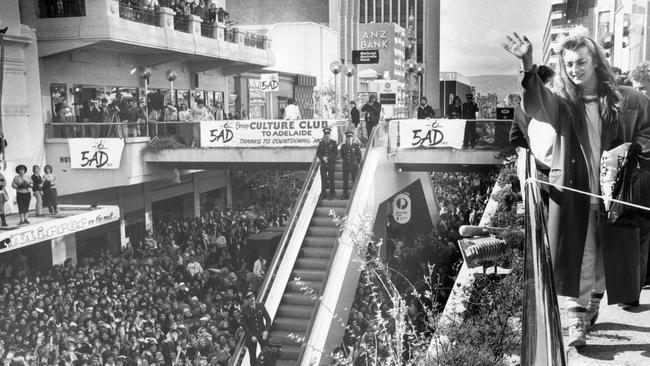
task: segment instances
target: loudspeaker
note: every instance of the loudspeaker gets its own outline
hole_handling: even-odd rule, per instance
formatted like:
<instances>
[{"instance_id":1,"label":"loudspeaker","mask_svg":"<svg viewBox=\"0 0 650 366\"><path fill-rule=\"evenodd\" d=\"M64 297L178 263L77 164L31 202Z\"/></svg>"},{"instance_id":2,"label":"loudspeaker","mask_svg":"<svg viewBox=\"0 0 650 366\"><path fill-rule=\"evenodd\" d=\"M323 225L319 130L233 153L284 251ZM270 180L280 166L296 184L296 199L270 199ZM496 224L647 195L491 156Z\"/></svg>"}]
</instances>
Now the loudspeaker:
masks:
<instances>
[{"instance_id":1,"label":"loudspeaker","mask_svg":"<svg viewBox=\"0 0 650 366\"><path fill-rule=\"evenodd\" d=\"M192 84L193 82L192 88L195 89L199 88L199 73L192 73Z\"/></svg>"}]
</instances>

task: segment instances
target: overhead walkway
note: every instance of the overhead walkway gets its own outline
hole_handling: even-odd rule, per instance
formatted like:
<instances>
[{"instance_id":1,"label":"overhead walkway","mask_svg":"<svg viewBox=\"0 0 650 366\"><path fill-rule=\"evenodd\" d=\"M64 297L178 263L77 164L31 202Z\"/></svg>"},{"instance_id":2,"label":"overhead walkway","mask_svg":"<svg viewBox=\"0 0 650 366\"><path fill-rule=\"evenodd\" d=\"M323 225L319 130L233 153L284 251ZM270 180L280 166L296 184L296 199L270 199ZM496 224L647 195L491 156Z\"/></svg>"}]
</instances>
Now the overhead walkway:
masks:
<instances>
[{"instance_id":1,"label":"overhead walkway","mask_svg":"<svg viewBox=\"0 0 650 366\"><path fill-rule=\"evenodd\" d=\"M431 171L441 169L475 169L479 166L492 166L501 164L502 160L501 151L512 147L507 140L510 121L477 120L477 142L472 148L462 146L465 121L453 120L447 121L448 126L432 125L432 121L445 121L443 120L426 120L402 121L396 120L390 122L388 141L395 163L399 169L410 171ZM230 136L228 143L217 144L205 138L193 143L178 144L171 148L145 152L143 156L145 162L165 169L287 169L308 169L312 161L315 144L273 144L274 139L269 139L270 143L248 144L232 144L238 138ZM155 136L162 139L166 138L165 132L172 130L182 133L182 128L193 128L195 136L208 134L215 129L206 128L199 123L158 123ZM297 127L292 130L280 130L276 132L283 134L303 132ZM458 143L447 143L446 139L455 134L457 137ZM415 139L418 146L414 145L413 129L420 130L419 135ZM342 125L344 121L329 121L330 126L334 124ZM244 137L252 133L248 130L241 133ZM338 136L342 135L344 129L338 128ZM320 125L321 121L313 120L313 125ZM241 141L249 141L254 140L243 137ZM446 137L439 135L440 131L444 131ZM162 128L168 125L179 128ZM321 130L311 130L314 135ZM435 143L443 143L435 147ZM214 132L218 137L220 132Z\"/></svg>"}]
</instances>

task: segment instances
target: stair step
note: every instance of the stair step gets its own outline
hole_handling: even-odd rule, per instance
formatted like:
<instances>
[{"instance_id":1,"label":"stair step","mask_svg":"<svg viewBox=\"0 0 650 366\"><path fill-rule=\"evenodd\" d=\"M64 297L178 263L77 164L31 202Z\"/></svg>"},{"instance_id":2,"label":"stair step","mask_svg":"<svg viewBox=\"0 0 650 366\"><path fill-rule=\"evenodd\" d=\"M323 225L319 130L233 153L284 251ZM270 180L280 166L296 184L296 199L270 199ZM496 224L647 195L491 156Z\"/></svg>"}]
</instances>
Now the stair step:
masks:
<instances>
[{"instance_id":1,"label":"stair step","mask_svg":"<svg viewBox=\"0 0 650 366\"><path fill-rule=\"evenodd\" d=\"M347 201L347 199L344 199L343 196L343 189L341 188L336 188L335 186L335 191L334 198L338 200L342 200ZM329 187L326 192L325 197L329 198L330 196L330 192ZM350 190L349 193L352 191L352 187L349 187Z\"/></svg>"},{"instance_id":2,"label":"stair step","mask_svg":"<svg viewBox=\"0 0 650 366\"><path fill-rule=\"evenodd\" d=\"M321 291L322 285L322 281L305 281L307 280L292 280L288 282L287 287L285 291L297 293L301 293L310 296L315 294L319 296Z\"/></svg>"},{"instance_id":3,"label":"stair step","mask_svg":"<svg viewBox=\"0 0 650 366\"><path fill-rule=\"evenodd\" d=\"M288 365L286 366L297 364L299 355L300 355L301 347L299 346L283 346L280 351L280 358L276 361L276 366ZM290 362L292 361L296 363L288 363L284 364L285 360Z\"/></svg>"},{"instance_id":4,"label":"stair step","mask_svg":"<svg viewBox=\"0 0 650 366\"><path fill-rule=\"evenodd\" d=\"M317 247L315 248L311 247L313 248L302 248L300 254L302 257L309 258L314 258L329 259L331 256L333 252L333 248L321 248Z\"/></svg>"},{"instance_id":5,"label":"stair step","mask_svg":"<svg viewBox=\"0 0 650 366\"><path fill-rule=\"evenodd\" d=\"M303 242L303 247L309 247L332 248L335 246L337 238L331 237L322 237L306 236Z\"/></svg>"},{"instance_id":6,"label":"stair step","mask_svg":"<svg viewBox=\"0 0 650 366\"><path fill-rule=\"evenodd\" d=\"M310 319L314 308L313 306L305 305L281 305L278 310L279 317L288 317L299 318Z\"/></svg>"},{"instance_id":7,"label":"stair step","mask_svg":"<svg viewBox=\"0 0 650 366\"><path fill-rule=\"evenodd\" d=\"M297 269L292 272L292 278L299 278L303 280L310 281L323 281L325 276L325 271L318 271L305 269L303 270L297 270Z\"/></svg>"},{"instance_id":8,"label":"stair step","mask_svg":"<svg viewBox=\"0 0 650 366\"><path fill-rule=\"evenodd\" d=\"M329 264L329 259L311 258L298 258L296 262L297 262L296 267L300 269L326 270Z\"/></svg>"},{"instance_id":9,"label":"stair step","mask_svg":"<svg viewBox=\"0 0 650 366\"><path fill-rule=\"evenodd\" d=\"M307 330L309 319L293 318L276 317L273 323L273 328L277 330L286 331L302 334L304 334Z\"/></svg>"},{"instance_id":10,"label":"stair step","mask_svg":"<svg viewBox=\"0 0 650 366\"><path fill-rule=\"evenodd\" d=\"M304 294L294 293L284 293L281 302L282 304L303 305L307 305L314 306L318 300L318 296L305 296Z\"/></svg>"},{"instance_id":11,"label":"stair step","mask_svg":"<svg viewBox=\"0 0 650 366\"><path fill-rule=\"evenodd\" d=\"M333 217L313 217L311 221L310 225L315 226L319 226L336 227L336 224Z\"/></svg>"},{"instance_id":12,"label":"stair step","mask_svg":"<svg viewBox=\"0 0 650 366\"><path fill-rule=\"evenodd\" d=\"M337 237L339 233L339 228L337 227L309 227L308 230L307 235L311 236L328 237Z\"/></svg>"},{"instance_id":13,"label":"stair step","mask_svg":"<svg viewBox=\"0 0 650 366\"><path fill-rule=\"evenodd\" d=\"M329 214L331 209L337 216L341 217L345 215L345 207L316 207L314 216L317 217L333 217ZM346 203L347 205L347 200Z\"/></svg>"},{"instance_id":14,"label":"stair step","mask_svg":"<svg viewBox=\"0 0 650 366\"><path fill-rule=\"evenodd\" d=\"M319 205L319 207L336 208L346 208L348 203L348 200L340 199L333 199L335 200L327 199L322 199Z\"/></svg>"},{"instance_id":15,"label":"stair step","mask_svg":"<svg viewBox=\"0 0 650 366\"><path fill-rule=\"evenodd\" d=\"M304 343L305 343L304 334L299 334L291 332L274 330L269 333L269 342L273 344L282 345L282 347L287 346L299 346Z\"/></svg>"}]
</instances>

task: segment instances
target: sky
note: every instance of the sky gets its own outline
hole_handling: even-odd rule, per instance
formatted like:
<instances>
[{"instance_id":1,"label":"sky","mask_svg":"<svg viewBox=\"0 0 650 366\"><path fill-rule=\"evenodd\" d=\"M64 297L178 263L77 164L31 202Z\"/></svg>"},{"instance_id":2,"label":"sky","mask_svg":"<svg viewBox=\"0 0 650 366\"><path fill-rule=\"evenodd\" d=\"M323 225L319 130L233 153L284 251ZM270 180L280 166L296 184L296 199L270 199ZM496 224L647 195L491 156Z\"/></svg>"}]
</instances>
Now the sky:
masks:
<instances>
[{"instance_id":1,"label":"sky","mask_svg":"<svg viewBox=\"0 0 650 366\"><path fill-rule=\"evenodd\" d=\"M541 51L543 34L552 1L548 0L441 0L441 8L440 71L455 71L468 76L490 74L505 74L512 75L517 74L519 67L519 62L502 48L501 44L507 35L513 32L527 35L533 45L535 63L541 63Z\"/></svg>"}]
</instances>

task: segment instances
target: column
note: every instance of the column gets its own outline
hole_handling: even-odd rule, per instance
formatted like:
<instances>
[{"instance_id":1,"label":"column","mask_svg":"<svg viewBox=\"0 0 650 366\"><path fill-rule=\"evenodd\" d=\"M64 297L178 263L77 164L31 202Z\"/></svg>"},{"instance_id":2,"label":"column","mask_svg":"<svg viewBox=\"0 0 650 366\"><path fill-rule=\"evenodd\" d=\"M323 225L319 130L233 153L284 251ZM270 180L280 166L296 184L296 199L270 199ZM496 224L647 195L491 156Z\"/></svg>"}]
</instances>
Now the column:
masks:
<instances>
[{"instance_id":1,"label":"column","mask_svg":"<svg viewBox=\"0 0 650 366\"><path fill-rule=\"evenodd\" d=\"M226 40L225 39L225 30L226 28L224 23L219 22L215 22L212 29L213 31L213 38L222 41Z\"/></svg>"},{"instance_id":2,"label":"column","mask_svg":"<svg viewBox=\"0 0 650 366\"><path fill-rule=\"evenodd\" d=\"M200 217L201 213L200 196L200 191L198 175L199 174L196 173L192 174L193 182L193 217Z\"/></svg>"},{"instance_id":3,"label":"column","mask_svg":"<svg viewBox=\"0 0 650 366\"><path fill-rule=\"evenodd\" d=\"M226 185L226 190L225 205L228 206L233 206L232 191L232 184L231 179L232 175L231 174L231 170L227 170L225 171Z\"/></svg>"},{"instance_id":4,"label":"column","mask_svg":"<svg viewBox=\"0 0 650 366\"><path fill-rule=\"evenodd\" d=\"M76 266L77 262L77 257L76 234L74 233L55 238L51 240L52 256L52 261L53 265L63 264L67 259L72 259L72 261Z\"/></svg>"},{"instance_id":5,"label":"column","mask_svg":"<svg viewBox=\"0 0 650 366\"><path fill-rule=\"evenodd\" d=\"M142 185L143 189L144 211L145 226L146 230L153 230L153 217L152 213L153 209L152 204L152 190L151 183L147 182Z\"/></svg>"},{"instance_id":6,"label":"column","mask_svg":"<svg viewBox=\"0 0 650 366\"><path fill-rule=\"evenodd\" d=\"M159 25L165 29L169 30L174 31L174 17L175 13L174 12L171 8L165 7L160 7L158 12L159 16Z\"/></svg>"},{"instance_id":7,"label":"column","mask_svg":"<svg viewBox=\"0 0 650 366\"><path fill-rule=\"evenodd\" d=\"M190 34L192 34L196 36L201 36L201 28L202 18L199 16L195 15L191 15L189 16L190 26Z\"/></svg>"}]
</instances>

